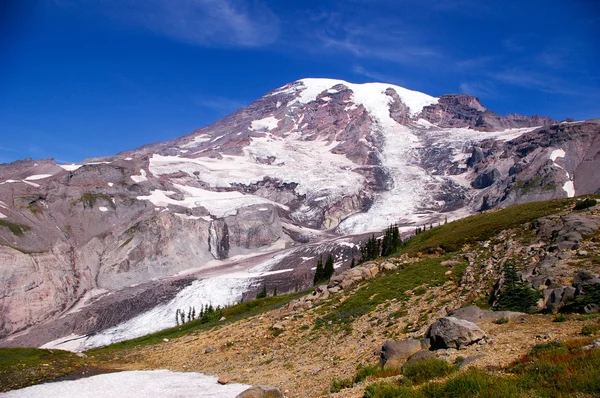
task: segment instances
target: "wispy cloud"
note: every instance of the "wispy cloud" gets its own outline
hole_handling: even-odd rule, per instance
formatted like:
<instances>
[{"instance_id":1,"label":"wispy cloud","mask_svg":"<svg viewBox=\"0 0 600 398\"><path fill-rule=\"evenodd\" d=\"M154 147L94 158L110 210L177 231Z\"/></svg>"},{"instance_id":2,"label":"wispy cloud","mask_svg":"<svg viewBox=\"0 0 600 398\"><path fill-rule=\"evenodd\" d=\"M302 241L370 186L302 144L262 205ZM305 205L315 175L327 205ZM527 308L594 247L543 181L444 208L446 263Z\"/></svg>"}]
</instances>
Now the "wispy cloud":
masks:
<instances>
[{"instance_id":1,"label":"wispy cloud","mask_svg":"<svg viewBox=\"0 0 600 398\"><path fill-rule=\"evenodd\" d=\"M493 98L498 97L497 89L494 84L489 82L472 81L470 82L464 82L460 83L460 88L461 92L467 94L481 98Z\"/></svg>"},{"instance_id":2,"label":"wispy cloud","mask_svg":"<svg viewBox=\"0 0 600 398\"><path fill-rule=\"evenodd\" d=\"M106 15L125 24L141 26L157 34L195 45L206 46L260 47L274 42L279 36L280 20L265 4L260 1L249 2L241 0L125 0L118 2L103 0L98 1L84 0L79 3L80 6L98 9Z\"/></svg>"},{"instance_id":3,"label":"wispy cloud","mask_svg":"<svg viewBox=\"0 0 600 398\"><path fill-rule=\"evenodd\" d=\"M594 89L572 81L568 81L558 76L542 72L535 72L520 68L504 69L499 72L490 75L500 82L512 85L538 90L546 93L567 95L581 97L600 98L600 94Z\"/></svg>"},{"instance_id":4,"label":"wispy cloud","mask_svg":"<svg viewBox=\"0 0 600 398\"><path fill-rule=\"evenodd\" d=\"M405 83L397 78L393 76L368 69L367 69L361 65L353 65L352 71L356 74L364 76L374 80L375 81L380 82L391 83L399 85L404 85Z\"/></svg>"},{"instance_id":5,"label":"wispy cloud","mask_svg":"<svg viewBox=\"0 0 600 398\"><path fill-rule=\"evenodd\" d=\"M480 56L476 57L457 61L456 66L461 69L475 69L486 68L490 66L498 57L492 56Z\"/></svg>"},{"instance_id":6,"label":"wispy cloud","mask_svg":"<svg viewBox=\"0 0 600 398\"><path fill-rule=\"evenodd\" d=\"M349 54L359 59L373 59L397 64L410 65L421 64L426 60L439 59L442 55L442 51L435 47L427 44L425 38L426 34L408 26L399 23L395 20L378 17L367 18L356 16L348 16L333 12L329 13L316 13L308 16L304 32L306 40L303 44L308 51L335 54L344 53Z\"/></svg>"},{"instance_id":7,"label":"wispy cloud","mask_svg":"<svg viewBox=\"0 0 600 398\"><path fill-rule=\"evenodd\" d=\"M237 99L225 98L227 97L211 96L196 95L191 97L193 102L197 106L211 110L223 115L231 113L247 105L247 103Z\"/></svg>"}]
</instances>

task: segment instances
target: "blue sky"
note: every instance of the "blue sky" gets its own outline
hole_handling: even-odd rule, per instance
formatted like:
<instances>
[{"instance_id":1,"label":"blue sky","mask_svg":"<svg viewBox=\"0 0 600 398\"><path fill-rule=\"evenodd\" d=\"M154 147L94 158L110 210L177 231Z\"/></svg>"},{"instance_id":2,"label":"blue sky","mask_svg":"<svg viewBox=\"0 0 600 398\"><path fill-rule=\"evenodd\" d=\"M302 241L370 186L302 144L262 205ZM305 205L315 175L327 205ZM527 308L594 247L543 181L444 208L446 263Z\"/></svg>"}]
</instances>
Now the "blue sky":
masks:
<instances>
[{"instance_id":1,"label":"blue sky","mask_svg":"<svg viewBox=\"0 0 600 398\"><path fill-rule=\"evenodd\" d=\"M106 156L148 143L172 139L213 122L275 88L304 77L330 77L356 82L384 81L433 95L462 92L478 96L486 107L498 113L540 114L561 120L568 117L579 119L600 117L600 4L595 0L536 1L382 0L118 0L8 0L0 3L0 163L25 158L53 158L60 162L73 162L96 156Z\"/></svg>"}]
</instances>

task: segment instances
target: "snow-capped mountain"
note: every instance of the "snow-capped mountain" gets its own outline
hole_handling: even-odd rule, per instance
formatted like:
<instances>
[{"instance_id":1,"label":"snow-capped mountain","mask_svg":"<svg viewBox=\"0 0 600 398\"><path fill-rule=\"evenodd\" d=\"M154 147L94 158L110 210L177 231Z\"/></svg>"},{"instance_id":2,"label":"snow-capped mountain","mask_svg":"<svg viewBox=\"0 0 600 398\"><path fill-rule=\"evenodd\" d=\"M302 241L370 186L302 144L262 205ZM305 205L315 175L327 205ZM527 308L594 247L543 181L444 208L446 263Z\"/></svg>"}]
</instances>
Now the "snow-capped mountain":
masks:
<instances>
[{"instance_id":1,"label":"snow-capped mountain","mask_svg":"<svg viewBox=\"0 0 600 398\"><path fill-rule=\"evenodd\" d=\"M2 285L0 335L5 344L40 344L73 334L80 336L116 328L124 322L145 322L131 319L162 304L161 313L170 314L169 303L180 306L182 298L219 302L219 289L210 297L187 290L206 277L228 278L224 303L239 300L244 292L249 295L267 278L282 291L310 286L315 258L321 253L335 253L338 267L347 267L361 237L344 236L380 230L393 222L408 230L499 206L521 202L594 193L600 189L600 179L596 174L600 160L600 125L597 121L559 123L545 117L500 116L486 109L476 98L465 95L432 96L383 83L354 84L332 79L303 79L273 91L218 122L170 142L153 144L107 158L93 159L78 165L57 165L53 160L26 160L0 166L0 278Z\"/></svg>"}]
</instances>

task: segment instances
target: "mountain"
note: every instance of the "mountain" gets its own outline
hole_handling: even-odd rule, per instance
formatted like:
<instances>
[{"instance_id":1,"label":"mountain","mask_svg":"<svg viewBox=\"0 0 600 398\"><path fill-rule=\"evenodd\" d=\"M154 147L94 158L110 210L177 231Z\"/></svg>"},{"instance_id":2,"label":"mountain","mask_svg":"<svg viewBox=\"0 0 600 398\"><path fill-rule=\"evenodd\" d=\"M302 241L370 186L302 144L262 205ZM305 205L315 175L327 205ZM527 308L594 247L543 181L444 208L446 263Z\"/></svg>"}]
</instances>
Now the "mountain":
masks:
<instances>
[{"instance_id":1,"label":"mountain","mask_svg":"<svg viewBox=\"0 0 600 398\"><path fill-rule=\"evenodd\" d=\"M152 144L105 158L91 159L77 165L60 165L51 160L24 160L0 166L0 281L2 285L0 335L3 345L39 345L56 340L97 340L85 346L99 345L172 325L176 307L209 303L223 305L251 296L266 283L282 292L310 286L316 257L332 252L338 268L347 269L365 232L378 231L395 222L405 231L509 204L595 193L600 190L600 180L596 174L600 161L600 121L560 122L538 116L498 115L485 108L477 98L464 95L431 96L384 83L353 84L331 79L304 79L279 88L216 123L169 142Z\"/></svg>"}]
</instances>

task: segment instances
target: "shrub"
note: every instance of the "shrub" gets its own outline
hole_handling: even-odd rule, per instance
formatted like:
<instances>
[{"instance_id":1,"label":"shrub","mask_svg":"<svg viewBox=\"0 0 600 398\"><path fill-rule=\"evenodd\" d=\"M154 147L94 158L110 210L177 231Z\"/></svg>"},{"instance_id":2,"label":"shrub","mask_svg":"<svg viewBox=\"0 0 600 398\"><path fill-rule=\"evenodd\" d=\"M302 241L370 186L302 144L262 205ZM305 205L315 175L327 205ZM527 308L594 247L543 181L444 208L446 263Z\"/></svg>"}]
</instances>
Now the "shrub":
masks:
<instances>
[{"instance_id":1,"label":"shrub","mask_svg":"<svg viewBox=\"0 0 600 398\"><path fill-rule=\"evenodd\" d=\"M567 351L567 347L564 343L556 342L558 341L553 341L551 342L539 344L533 347L531 350L529 355L534 356L538 355L538 354L550 351L561 351L559 352Z\"/></svg>"},{"instance_id":2,"label":"shrub","mask_svg":"<svg viewBox=\"0 0 600 398\"><path fill-rule=\"evenodd\" d=\"M567 317L565 315L561 314L558 314L554 317L553 322L563 322L567 321Z\"/></svg>"},{"instance_id":3,"label":"shrub","mask_svg":"<svg viewBox=\"0 0 600 398\"><path fill-rule=\"evenodd\" d=\"M363 381L364 380L368 377L373 375L382 369L380 367L376 365L375 365L370 366L362 367L364 366L358 366L356 375L355 375L354 379L354 383L358 383Z\"/></svg>"},{"instance_id":4,"label":"shrub","mask_svg":"<svg viewBox=\"0 0 600 398\"><path fill-rule=\"evenodd\" d=\"M576 203L574 207L574 210L582 210L596 205L598 202L594 199L590 198L586 198L586 199L578 201Z\"/></svg>"},{"instance_id":5,"label":"shrub","mask_svg":"<svg viewBox=\"0 0 600 398\"><path fill-rule=\"evenodd\" d=\"M444 360L436 358L430 358L418 362L414 364L409 364L404 366L402 373L407 381L409 381L414 384L419 384L436 378L445 376L455 371L456 368Z\"/></svg>"},{"instance_id":6,"label":"shrub","mask_svg":"<svg viewBox=\"0 0 600 398\"><path fill-rule=\"evenodd\" d=\"M457 365L464 361L466 359L462 356L457 356L454 361L454 364Z\"/></svg>"},{"instance_id":7,"label":"shrub","mask_svg":"<svg viewBox=\"0 0 600 398\"><path fill-rule=\"evenodd\" d=\"M355 383L359 383L370 377L374 379L395 376L400 373L399 369L390 367L382 368L377 365L368 366L364 367L359 365L357 368L357 372L353 380Z\"/></svg>"},{"instance_id":8,"label":"shrub","mask_svg":"<svg viewBox=\"0 0 600 398\"><path fill-rule=\"evenodd\" d=\"M415 391L408 387L403 386L386 382L380 382L369 385L365 390L363 398L405 398L422 397L423 395L419 391Z\"/></svg>"},{"instance_id":9,"label":"shrub","mask_svg":"<svg viewBox=\"0 0 600 398\"><path fill-rule=\"evenodd\" d=\"M502 317L494 321L495 324L505 324L509 322L508 318L504 317Z\"/></svg>"},{"instance_id":10,"label":"shrub","mask_svg":"<svg viewBox=\"0 0 600 398\"><path fill-rule=\"evenodd\" d=\"M598 326L589 324L591 325L587 325L583 326L581 333L582 335L589 336L593 335L597 333L599 329Z\"/></svg>"},{"instance_id":11,"label":"shrub","mask_svg":"<svg viewBox=\"0 0 600 398\"><path fill-rule=\"evenodd\" d=\"M343 389L348 388L352 388L353 384L351 380L348 378L343 378L341 379L337 379L332 381L330 388L330 393L335 393L339 392Z\"/></svg>"}]
</instances>

